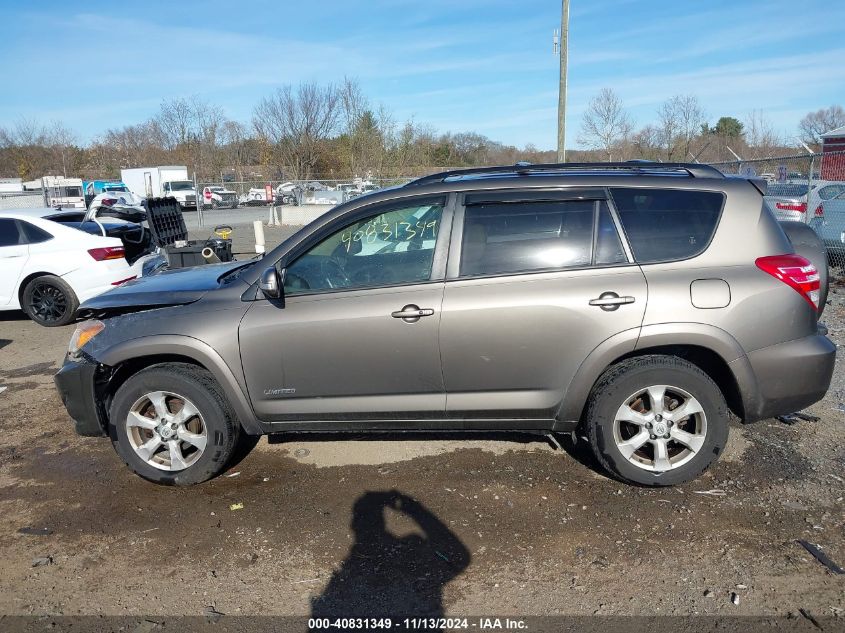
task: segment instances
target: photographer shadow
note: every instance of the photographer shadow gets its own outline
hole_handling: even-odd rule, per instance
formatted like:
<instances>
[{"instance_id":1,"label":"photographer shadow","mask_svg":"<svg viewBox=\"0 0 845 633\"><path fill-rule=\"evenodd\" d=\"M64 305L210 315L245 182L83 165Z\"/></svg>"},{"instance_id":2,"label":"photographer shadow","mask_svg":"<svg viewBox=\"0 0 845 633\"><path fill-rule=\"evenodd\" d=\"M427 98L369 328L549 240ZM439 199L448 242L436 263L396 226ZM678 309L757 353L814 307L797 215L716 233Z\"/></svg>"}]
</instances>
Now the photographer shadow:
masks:
<instances>
[{"instance_id":1,"label":"photographer shadow","mask_svg":"<svg viewBox=\"0 0 845 633\"><path fill-rule=\"evenodd\" d=\"M446 584L465 570L471 559L470 553L457 536L430 511L412 497L394 491L370 491L361 496L354 504L351 525L356 540L347 557L335 572L322 594L312 601L312 618L392 618L395 629L402 630L404 618L436 618L444 615L442 592ZM403 536L397 536L388 530L387 513L388 508L403 521L410 520L414 525L414 532Z\"/></svg>"}]
</instances>

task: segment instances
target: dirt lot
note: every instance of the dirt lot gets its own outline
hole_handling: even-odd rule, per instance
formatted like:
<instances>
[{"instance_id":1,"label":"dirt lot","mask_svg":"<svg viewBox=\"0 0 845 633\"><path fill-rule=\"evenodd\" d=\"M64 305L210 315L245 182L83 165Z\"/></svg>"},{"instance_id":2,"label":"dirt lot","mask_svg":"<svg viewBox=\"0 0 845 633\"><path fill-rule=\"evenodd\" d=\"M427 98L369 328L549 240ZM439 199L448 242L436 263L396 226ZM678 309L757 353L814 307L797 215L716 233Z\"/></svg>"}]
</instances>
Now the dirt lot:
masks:
<instances>
[{"instance_id":1,"label":"dirt lot","mask_svg":"<svg viewBox=\"0 0 845 633\"><path fill-rule=\"evenodd\" d=\"M827 617L842 626L845 616L845 576L835 576L796 543L797 538L820 544L832 559L845 567L845 424L845 373L840 362L829 397L810 409L822 420L788 425L772 420L732 429L729 451L702 479L679 488L656 490L628 487L598 474L578 443L556 451L548 442L528 437L406 439L262 443L227 476L192 489L159 488L129 473L106 440L77 438L51 382L73 328L43 329L14 314L0 315L0 438L0 614L203 615L211 607L225 614L369 615L375 605L420 614L759 614ZM845 342L845 293L835 294L825 318L837 343Z\"/></svg>"}]
</instances>

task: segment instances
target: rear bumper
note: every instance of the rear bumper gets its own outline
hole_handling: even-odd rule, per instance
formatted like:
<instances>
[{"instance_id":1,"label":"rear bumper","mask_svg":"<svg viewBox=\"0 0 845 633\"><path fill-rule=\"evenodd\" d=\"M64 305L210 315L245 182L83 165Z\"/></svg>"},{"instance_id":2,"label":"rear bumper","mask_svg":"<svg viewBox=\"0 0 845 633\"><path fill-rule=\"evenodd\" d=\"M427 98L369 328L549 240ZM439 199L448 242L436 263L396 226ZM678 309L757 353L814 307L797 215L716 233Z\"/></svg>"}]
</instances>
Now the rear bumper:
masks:
<instances>
[{"instance_id":1,"label":"rear bumper","mask_svg":"<svg viewBox=\"0 0 845 633\"><path fill-rule=\"evenodd\" d=\"M69 415L74 421L76 433L83 436L105 436L105 427L100 417L100 413L95 391L95 377L97 366L92 362L81 359L77 361L67 359L60 370L53 378L63 403Z\"/></svg>"},{"instance_id":2,"label":"rear bumper","mask_svg":"<svg viewBox=\"0 0 845 633\"><path fill-rule=\"evenodd\" d=\"M763 348L750 353L747 357L757 382L756 397L745 402L745 421L750 422L799 411L821 400L829 389L835 363L836 347L825 335L818 334ZM747 386L739 385L744 391Z\"/></svg>"}]
</instances>

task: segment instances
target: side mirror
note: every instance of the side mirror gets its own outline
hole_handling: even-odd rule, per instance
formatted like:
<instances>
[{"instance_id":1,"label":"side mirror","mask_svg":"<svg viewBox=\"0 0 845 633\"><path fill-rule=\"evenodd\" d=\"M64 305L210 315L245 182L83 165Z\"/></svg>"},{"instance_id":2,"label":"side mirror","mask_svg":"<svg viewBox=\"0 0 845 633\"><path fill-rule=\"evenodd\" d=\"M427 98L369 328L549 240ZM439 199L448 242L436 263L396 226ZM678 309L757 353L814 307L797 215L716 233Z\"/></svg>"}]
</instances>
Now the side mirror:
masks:
<instances>
[{"instance_id":1,"label":"side mirror","mask_svg":"<svg viewBox=\"0 0 845 633\"><path fill-rule=\"evenodd\" d=\"M264 270L261 275L259 282L259 288L268 299L279 299L282 295L282 277L278 272L275 267L271 267Z\"/></svg>"}]
</instances>

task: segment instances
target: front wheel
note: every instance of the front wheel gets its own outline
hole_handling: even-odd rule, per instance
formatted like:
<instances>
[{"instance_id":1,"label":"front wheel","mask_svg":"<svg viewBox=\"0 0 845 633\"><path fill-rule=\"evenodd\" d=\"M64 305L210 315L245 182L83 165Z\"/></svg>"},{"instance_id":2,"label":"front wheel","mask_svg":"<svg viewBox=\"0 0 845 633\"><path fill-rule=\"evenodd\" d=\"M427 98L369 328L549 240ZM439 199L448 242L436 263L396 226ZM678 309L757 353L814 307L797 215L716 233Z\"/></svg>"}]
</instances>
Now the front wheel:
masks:
<instances>
[{"instance_id":1,"label":"front wheel","mask_svg":"<svg viewBox=\"0 0 845 633\"><path fill-rule=\"evenodd\" d=\"M625 360L607 370L597 382L590 396L584 420L584 427L595 457L606 470L627 482L650 486L665 486L683 483L695 479L715 461L725 448L728 435L728 412L724 397L717 385L698 367L678 357L652 355Z\"/></svg>"},{"instance_id":2,"label":"front wheel","mask_svg":"<svg viewBox=\"0 0 845 633\"><path fill-rule=\"evenodd\" d=\"M234 457L239 447L249 444L241 441L243 432L218 384L206 370L189 364L169 363L149 367L130 377L116 392L110 411L109 429L114 448L127 465L138 475L153 482L166 485L188 485L203 482L221 473Z\"/></svg>"}]
</instances>

